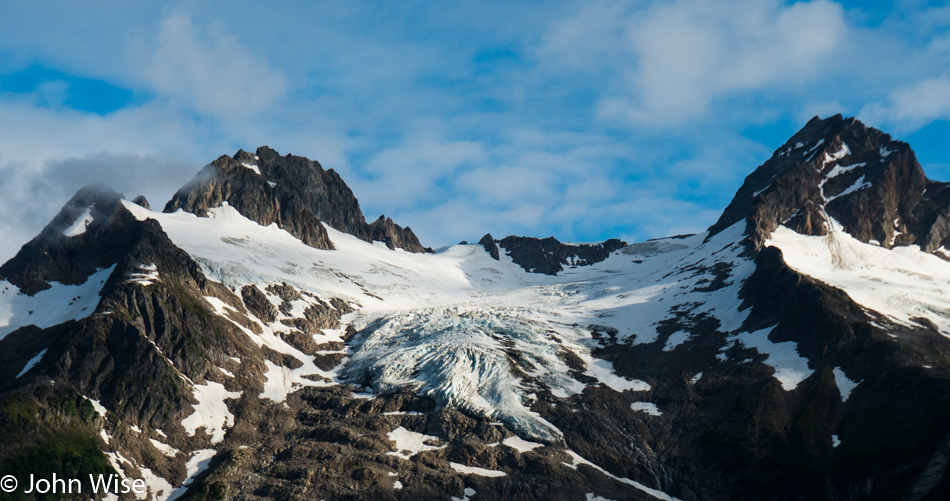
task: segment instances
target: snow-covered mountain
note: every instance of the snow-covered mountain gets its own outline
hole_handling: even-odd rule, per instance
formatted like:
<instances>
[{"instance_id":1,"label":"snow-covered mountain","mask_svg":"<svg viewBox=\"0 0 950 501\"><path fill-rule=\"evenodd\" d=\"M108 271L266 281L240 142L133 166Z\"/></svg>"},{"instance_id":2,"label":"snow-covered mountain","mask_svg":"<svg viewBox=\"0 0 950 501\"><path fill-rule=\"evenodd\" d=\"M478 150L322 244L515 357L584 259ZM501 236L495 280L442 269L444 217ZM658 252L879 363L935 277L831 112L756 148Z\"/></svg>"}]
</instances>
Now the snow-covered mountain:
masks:
<instances>
[{"instance_id":1,"label":"snow-covered mountain","mask_svg":"<svg viewBox=\"0 0 950 501\"><path fill-rule=\"evenodd\" d=\"M81 475L102 471L145 480L148 487L137 499L803 499L941 499L950 492L946 471L950 450L950 188L926 178L909 147L851 118L814 119L749 176L717 223L704 233L629 244L616 240L583 246L516 236L430 251L410 231L383 217L369 224L340 176L315 162L262 148L216 159L157 213L141 197L130 201L104 187L82 188L44 230L0 270L0 472Z\"/></svg>"}]
</instances>

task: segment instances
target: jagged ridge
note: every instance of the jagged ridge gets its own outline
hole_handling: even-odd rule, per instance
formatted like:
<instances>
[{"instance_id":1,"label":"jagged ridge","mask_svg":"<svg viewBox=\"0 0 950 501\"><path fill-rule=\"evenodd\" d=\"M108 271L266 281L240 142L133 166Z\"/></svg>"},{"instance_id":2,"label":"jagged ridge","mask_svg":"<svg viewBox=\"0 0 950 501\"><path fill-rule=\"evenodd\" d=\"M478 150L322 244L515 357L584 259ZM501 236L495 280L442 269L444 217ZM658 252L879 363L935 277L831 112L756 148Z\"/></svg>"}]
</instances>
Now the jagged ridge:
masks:
<instances>
[{"instance_id":1,"label":"jagged ridge","mask_svg":"<svg viewBox=\"0 0 950 501\"><path fill-rule=\"evenodd\" d=\"M412 252L432 252L421 244L410 228L403 228L382 216L371 224L367 224L355 196L334 169L324 170L319 163L300 156L289 155L281 156L271 148L262 146L253 154L240 150L232 157L224 155L202 169L194 179L179 190L165 206L164 211L171 212L180 209L203 216L207 215L209 209L219 207L226 202L251 219L263 225L275 223L308 245L322 249L332 249L332 244L320 222L366 241L381 240L391 248L399 248Z\"/></svg>"}]
</instances>

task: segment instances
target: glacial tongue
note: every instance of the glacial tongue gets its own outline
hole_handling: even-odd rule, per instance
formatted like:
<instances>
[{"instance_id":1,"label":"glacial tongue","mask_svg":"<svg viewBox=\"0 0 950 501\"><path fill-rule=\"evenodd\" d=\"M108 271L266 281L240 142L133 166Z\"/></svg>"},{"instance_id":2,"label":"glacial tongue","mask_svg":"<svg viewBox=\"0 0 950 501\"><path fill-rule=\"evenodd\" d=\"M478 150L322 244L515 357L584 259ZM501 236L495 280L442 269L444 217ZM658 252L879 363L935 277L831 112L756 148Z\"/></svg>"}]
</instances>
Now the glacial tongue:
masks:
<instances>
[{"instance_id":1,"label":"glacial tongue","mask_svg":"<svg viewBox=\"0 0 950 501\"><path fill-rule=\"evenodd\" d=\"M364 329L354 341L355 350L344 371L344 377L354 384L371 386L375 393L388 393L407 388L433 399L437 406L463 409L474 414L501 421L522 435L551 443L562 443L562 433L536 412L529 410L530 403L540 392L563 398L582 392L588 383L600 381L618 391L630 389L640 391L650 390L650 385L640 380L627 380L614 375L605 361L595 361L590 352L590 333L585 329L552 321L543 312L529 308L454 305L396 313L379 320Z\"/></svg>"}]
</instances>

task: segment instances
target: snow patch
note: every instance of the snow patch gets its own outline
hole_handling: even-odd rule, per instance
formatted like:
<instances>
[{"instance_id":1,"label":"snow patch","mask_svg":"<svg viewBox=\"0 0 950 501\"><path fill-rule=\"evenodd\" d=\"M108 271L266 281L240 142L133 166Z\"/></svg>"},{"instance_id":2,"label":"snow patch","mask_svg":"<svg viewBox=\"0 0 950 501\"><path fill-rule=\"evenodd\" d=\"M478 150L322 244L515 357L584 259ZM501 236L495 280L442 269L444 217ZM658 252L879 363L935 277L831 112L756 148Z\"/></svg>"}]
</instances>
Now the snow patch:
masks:
<instances>
[{"instance_id":1,"label":"snow patch","mask_svg":"<svg viewBox=\"0 0 950 501\"><path fill-rule=\"evenodd\" d=\"M841 192L836 195L827 198L826 201L829 202L836 199L850 194L863 189L871 187L872 186L871 182L865 181L865 176L862 175L850 186Z\"/></svg>"},{"instance_id":2,"label":"snow patch","mask_svg":"<svg viewBox=\"0 0 950 501\"><path fill-rule=\"evenodd\" d=\"M241 162L241 165L246 168L251 170L257 174L262 175L257 165L244 162Z\"/></svg>"},{"instance_id":3,"label":"snow patch","mask_svg":"<svg viewBox=\"0 0 950 501\"><path fill-rule=\"evenodd\" d=\"M461 473L472 475L476 475L488 477L502 477L508 474L502 471L486 469L482 468L463 465L459 463L450 462L450 466L455 470Z\"/></svg>"},{"instance_id":4,"label":"snow patch","mask_svg":"<svg viewBox=\"0 0 950 501\"><path fill-rule=\"evenodd\" d=\"M598 359L593 359L592 357L587 360L587 370L585 374L598 380L602 384L618 392L628 391L648 391L652 388L647 382L635 379L630 380L619 376L614 373L613 366L609 361Z\"/></svg>"},{"instance_id":5,"label":"snow patch","mask_svg":"<svg viewBox=\"0 0 950 501\"><path fill-rule=\"evenodd\" d=\"M400 426L387 434L390 440L396 443L396 451L387 453L407 460L419 453L431 450L438 450L447 447L447 445L435 446L427 444L426 442L441 441L438 437L423 434L410 431Z\"/></svg>"},{"instance_id":6,"label":"snow patch","mask_svg":"<svg viewBox=\"0 0 950 501\"><path fill-rule=\"evenodd\" d=\"M105 417L107 410L100 402L99 400L92 399L88 397L84 396L84 398L90 402L93 406L96 411L101 417Z\"/></svg>"},{"instance_id":7,"label":"snow patch","mask_svg":"<svg viewBox=\"0 0 950 501\"><path fill-rule=\"evenodd\" d=\"M129 282L138 284L144 286L148 286L159 280L159 274L157 270L157 266L154 264L144 265L141 268L141 272L131 274Z\"/></svg>"},{"instance_id":8,"label":"snow patch","mask_svg":"<svg viewBox=\"0 0 950 501\"><path fill-rule=\"evenodd\" d=\"M528 452L534 449L542 446L542 444L521 439L519 436L511 436L502 440L502 444L517 450L522 453Z\"/></svg>"},{"instance_id":9,"label":"snow patch","mask_svg":"<svg viewBox=\"0 0 950 501\"><path fill-rule=\"evenodd\" d=\"M643 412L650 415L655 416L661 416L662 412L658 408L655 403L647 402L635 402L631 404L631 409L635 411Z\"/></svg>"},{"instance_id":10,"label":"snow patch","mask_svg":"<svg viewBox=\"0 0 950 501\"><path fill-rule=\"evenodd\" d=\"M85 209L70 226L63 231L63 235L67 237L74 237L85 233L87 228L94 220L91 214L92 205L85 208Z\"/></svg>"},{"instance_id":11,"label":"snow patch","mask_svg":"<svg viewBox=\"0 0 950 501\"><path fill-rule=\"evenodd\" d=\"M853 390L859 383L854 381L847 377L843 370L839 367L835 367L833 370L834 378L840 394L842 402L846 402Z\"/></svg>"},{"instance_id":12,"label":"snow patch","mask_svg":"<svg viewBox=\"0 0 950 501\"><path fill-rule=\"evenodd\" d=\"M561 463L564 465L576 470L579 465L585 465L590 467L613 479L625 484L630 485L651 496L666 501L679 501L678 499L658 490L650 488L640 483L630 479L616 476L608 472L599 466L585 459L572 450L567 450L566 452L572 459L572 463Z\"/></svg>"},{"instance_id":13,"label":"snow patch","mask_svg":"<svg viewBox=\"0 0 950 501\"><path fill-rule=\"evenodd\" d=\"M181 452L177 449L155 439L149 438L149 440L152 445L166 456L170 457L174 457Z\"/></svg>"},{"instance_id":14,"label":"snow patch","mask_svg":"<svg viewBox=\"0 0 950 501\"><path fill-rule=\"evenodd\" d=\"M189 485L193 482L195 478L209 467L210 463L216 452L214 449L201 449L193 452L191 457L186 464L186 478L180 486L172 491L167 501L173 501L185 493Z\"/></svg>"},{"instance_id":15,"label":"snow patch","mask_svg":"<svg viewBox=\"0 0 950 501\"><path fill-rule=\"evenodd\" d=\"M451 501L470 501L470 498L476 494L476 490L469 487L466 487L463 492L464 497L460 498L455 497L451 497Z\"/></svg>"},{"instance_id":16,"label":"snow patch","mask_svg":"<svg viewBox=\"0 0 950 501\"><path fill-rule=\"evenodd\" d=\"M43 349L35 356L28 360L21 371L17 374L16 378L19 378L25 374L31 369L38 363L40 362L47 351L47 349Z\"/></svg>"},{"instance_id":17,"label":"snow patch","mask_svg":"<svg viewBox=\"0 0 950 501\"><path fill-rule=\"evenodd\" d=\"M209 381L202 385L194 385L194 397L198 400L198 404L193 405L194 412L180 422L190 436L195 436L197 429L202 427L212 435L211 443L216 444L223 441L225 434L225 429L234 425L234 417L229 411L225 400L240 398L242 392L232 392L225 390L224 384Z\"/></svg>"},{"instance_id":18,"label":"snow patch","mask_svg":"<svg viewBox=\"0 0 950 501\"><path fill-rule=\"evenodd\" d=\"M797 343L790 341L776 343L769 340L768 335L775 326L749 333L741 333L727 338L727 342L738 342L749 348L754 349L767 357L763 363L772 367L775 371L773 375L781 384L784 390L789 391L794 390L799 383L811 375L813 371L808 366L808 360L797 353Z\"/></svg>"},{"instance_id":19,"label":"snow patch","mask_svg":"<svg viewBox=\"0 0 950 501\"><path fill-rule=\"evenodd\" d=\"M846 143L842 142L841 147L835 152L831 154L825 153L822 158L822 168L828 164L836 161L852 153ZM819 146L823 141L819 141Z\"/></svg>"},{"instance_id":20,"label":"snow patch","mask_svg":"<svg viewBox=\"0 0 950 501\"><path fill-rule=\"evenodd\" d=\"M827 179L833 178L851 171L856 168L861 167L866 165L866 162L861 162L846 166L836 165L825 176L826 180Z\"/></svg>"}]
</instances>

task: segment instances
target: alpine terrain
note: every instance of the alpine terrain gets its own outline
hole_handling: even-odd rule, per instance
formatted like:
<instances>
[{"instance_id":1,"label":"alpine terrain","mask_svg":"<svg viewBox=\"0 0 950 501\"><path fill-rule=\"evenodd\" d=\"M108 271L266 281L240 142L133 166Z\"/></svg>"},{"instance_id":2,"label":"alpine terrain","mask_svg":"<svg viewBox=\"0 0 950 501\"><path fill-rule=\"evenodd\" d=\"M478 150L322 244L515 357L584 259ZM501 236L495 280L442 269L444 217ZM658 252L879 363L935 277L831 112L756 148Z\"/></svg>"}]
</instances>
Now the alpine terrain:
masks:
<instances>
[{"instance_id":1,"label":"alpine terrain","mask_svg":"<svg viewBox=\"0 0 950 501\"><path fill-rule=\"evenodd\" d=\"M108 494L109 499L395 499L494 500L949 499L950 459L950 184L928 180L908 145L841 115L809 122L748 176L717 222L705 232L634 243L564 244L553 238L491 237L434 251L388 217L367 222L354 195L337 173L305 158L280 154L267 147L217 158L157 212L142 196L130 200L104 186L83 187L41 232L0 268L0 475L77 478L103 472L145 481L145 492ZM9 499L31 498L17 491Z\"/></svg>"}]
</instances>

